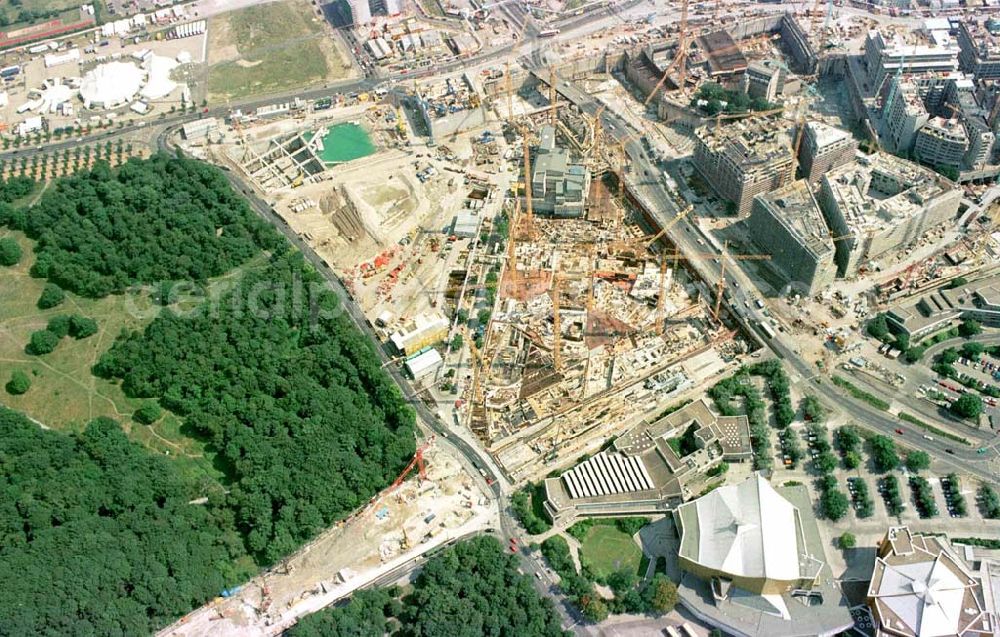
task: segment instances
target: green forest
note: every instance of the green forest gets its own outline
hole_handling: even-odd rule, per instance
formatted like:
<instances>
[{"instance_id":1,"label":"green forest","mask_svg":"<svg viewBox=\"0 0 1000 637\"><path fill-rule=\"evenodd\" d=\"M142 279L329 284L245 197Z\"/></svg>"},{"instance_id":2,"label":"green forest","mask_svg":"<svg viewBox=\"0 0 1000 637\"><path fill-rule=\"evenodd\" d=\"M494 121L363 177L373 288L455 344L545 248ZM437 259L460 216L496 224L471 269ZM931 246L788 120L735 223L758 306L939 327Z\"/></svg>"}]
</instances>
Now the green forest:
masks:
<instances>
[{"instance_id":1,"label":"green forest","mask_svg":"<svg viewBox=\"0 0 1000 637\"><path fill-rule=\"evenodd\" d=\"M0 600L0 635L144 635L211 598L226 585L248 575L234 567L246 553L229 512L224 507L187 504L197 493L181 479L169 460L154 455L127 439L117 422L102 418L90 422L81 433L69 435L42 429L22 415L0 407L0 577L5 584Z\"/></svg>"},{"instance_id":2,"label":"green forest","mask_svg":"<svg viewBox=\"0 0 1000 637\"><path fill-rule=\"evenodd\" d=\"M43 430L16 412L3 411L0 468L3 472L3 537L0 543L0 571L13 586L0 602L0 634L143 634L167 623L265 566L291 553L320 530L345 517L391 483L415 452L415 419L400 392L381 368L373 346L349 321L319 275L271 227L258 219L216 168L195 161L159 155L111 170L105 163L55 182L32 208L21 209L2 202L25 188L15 183L0 188L0 223L23 231L35 242L32 275L88 298L120 293L137 284L199 283L227 272L226 288L195 306L169 306L169 294L160 294L161 312L142 330L122 333L92 368L95 375L119 383L127 396L144 401L138 422L156 420L164 408L182 419L182 434L207 443L223 485L179 471L173 462L133 443L114 420L96 419L75 435ZM70 318L66 333L82 339L94 327L81 316L75 332ZM207 504L187 503L208 495ZM14 390L28 389L19 377Z\"/></svg>"},{"instance_id":3,"label":"green forest","mask_svg":"<svg viewBox=\"0 0 1000 637\"><path fill-rule=\"evenodd\" d=\"M94 368L99 376L122 379L124 393L133 398L158 398L163 406L181 416L195 433L210 439L233 482L229 499L251 552L263 562L272 563L326 526L366 502L374 493L391 483L415 452L414 417L396 387L382 371L372 348L346 318L336 312L337 297L325 290L309 302L294 300L321 280L296 252L276 256L265 269L248 272L234 288L189 316L165 311L143 331L121 336Z\"/></svg>"},{"instance_id":4,"label":"green forest","mask_svg":"<svg viewBox=\"0 0 1000 637\"><path fill-rule=\"evenodd\" d=\"M563 636L559 619L549 599L538 595L529 577L518 572L516 557L506 553L500 543L492 537L478 537L452 546L428 561L414 583L413 590L401 598L398 589L378 589L359 592L344 606L327 609L306 617L286 633L291 637L379 637L387 633L402 637L479 637L483 635L529 637Z\"/></svg>"},{"instance_id":5,"label":"green forest","mask_svg":"<svg viewBox=\"0 0 1000 637\"><path fill-rule=\"evenodd\" d=\"M247 203L231 189L221 172L205 163L158 154L147 160L131 160L113 171L105 162L98 162L92 170L61 178L29 209L0 207L0 222L24 232L36 242L33 274L83 296L95 298L125 291L129 286L182 280L199 281L224 274L264 249L274 249L281 245L281 238L266 223L254 216Z\"/></svg>"}]
</instances>

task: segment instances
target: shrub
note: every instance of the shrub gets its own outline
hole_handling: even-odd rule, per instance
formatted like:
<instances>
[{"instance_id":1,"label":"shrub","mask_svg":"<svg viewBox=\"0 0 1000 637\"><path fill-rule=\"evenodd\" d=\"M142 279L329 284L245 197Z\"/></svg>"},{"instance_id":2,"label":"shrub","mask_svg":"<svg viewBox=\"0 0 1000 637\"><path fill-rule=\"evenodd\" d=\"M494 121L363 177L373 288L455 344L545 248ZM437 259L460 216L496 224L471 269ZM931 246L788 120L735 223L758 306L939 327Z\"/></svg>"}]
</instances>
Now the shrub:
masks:
<instances>
[{"instance_id":1,"label":"shrub","mask_svg":"<svg viewBox=\"0 0 1000 637\"><path fill-rule=\"evenodd\" d=\"M856 547L856 537L852 533L848 532L844 532L840 537L838 543L841 549L850 549Z\"/></svg>"},{"instance_id":2,"label":"shrub","mask_svg":"<svg viewBox=\"0 0 1000 637\"><path fill-rule=\"evenodd\" d=\"M98 327L96 321L90 318L78 315L72 315L70 318L69 335L76 339L84 339L94 334L98 331Z\"/></svg>"},{"instance_id":3,"label":"shrub","mask_svg":"<svg viewBox=\"0 0 1000 637\"><path fill-rule=\"evenodd\" d=\"M70 330L70 317L67 315L58 315L51 318L48 322L46 329L54 334L60 339L66 336Z\"/></svg>"},{"instance_id":4,"label":"shrub","mask_svg":"<svg viewBox=\"0 0 1000 637\"><path fill-rule=\"evenodd\" d=\"M17 264L22 258L22 251L18 243L12 238L8 237L0 238L0 265L5 266L12 266Z\"/></svg>"},{"instance_id":5,"label":"shrub","mask_svg":"<svg viewBox=\"0 0 1000 637\"><path fill-rule=\"evenodd\" d=\"M134 412L133 419L141 424L150 425L160 419L162 415L162 409L155 403L151 402L147 402Z\"/></svg>"},{"instance_id":6,"label":"shrub","mask_svg":"<svg viewBox=\"0 0 1000 637\"><path fill-rule=\"evenodd\" d=\"M12 395L20 395L25 393L31 388L31 381L28 375L18 369L12 372L10 380L6 383L5 388L8 393Z\"/></svg>"},{"instance_id":7,"label":"shrub","mask_svg":"<svg viewBox=\"0 0 1000 637\"><path fill-rule=\"evenodd\" d=\"M51 332L46 329L33 332L30 337L30 341L25 350L29 355L43 355L52 352L58 344L60 339L57 335Z\"/></svg>"},{"instance_id":8,"label":"shrub","mask_svg":"<svg viewBox=\"0 0 1000 637\"><path fill-rule=\"evenodd\" d=\"M44 310L51 309L61 304L65 299L65 293L59 286L52 283L46 283L41 295L37 302L37 308Z\"/></svg>"}]
</instances>

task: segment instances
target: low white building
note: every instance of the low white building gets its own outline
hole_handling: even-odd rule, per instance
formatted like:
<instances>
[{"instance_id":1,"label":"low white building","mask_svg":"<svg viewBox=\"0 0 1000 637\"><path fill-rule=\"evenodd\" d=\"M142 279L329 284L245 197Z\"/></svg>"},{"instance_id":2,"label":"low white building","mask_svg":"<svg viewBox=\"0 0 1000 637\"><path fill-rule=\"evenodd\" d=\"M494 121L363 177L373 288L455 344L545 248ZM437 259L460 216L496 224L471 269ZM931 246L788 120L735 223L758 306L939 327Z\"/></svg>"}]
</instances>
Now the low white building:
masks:
<instances>
[{"instance_id":1,"label":"low white building","mask_svg":"<svg viewBox=\"0 0 1000 637\"><path fill-rule=\"evenodd\" d=\"M406 370L415 381L433 375L436 370L442 366L444 361L439 352L435 349L431 348L421 353L406 360L404 366Z\"/></svg>"}]
</instances>

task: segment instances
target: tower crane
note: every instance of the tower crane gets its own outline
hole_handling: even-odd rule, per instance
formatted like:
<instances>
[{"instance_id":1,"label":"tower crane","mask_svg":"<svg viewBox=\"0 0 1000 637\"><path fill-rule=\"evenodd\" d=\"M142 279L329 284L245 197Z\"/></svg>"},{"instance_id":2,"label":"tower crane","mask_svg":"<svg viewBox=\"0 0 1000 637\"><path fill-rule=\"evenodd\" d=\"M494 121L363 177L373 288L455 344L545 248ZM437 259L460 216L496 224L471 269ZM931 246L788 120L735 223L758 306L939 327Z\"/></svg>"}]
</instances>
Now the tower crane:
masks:
<instances>
[{"instance_id":1,"label":"tower crane","mask_svg":"<svg viewBox=\"0 0 1000 637\"><path fill-rule=\"evenodd\" d=\"M686 73L686 61L688 53L689 42L688 23L688 0L681 0L681 17L679 25L678 40L678 46L673 61L668 65L659 81L643 102L643 106L647 107L662 87L673 69L680 67L680 85L683 86Z\"/></svg>"},{"instance_id":2,"label":"tower crane","mask_svg":"<svg viewBox=\"0 0 1000 637\"><path fill-rule=\"evenodd\" d=\"M560 303L561 287L561 276L559 271L555 271L553 275L552 292L553 296L552 300L553 308L553 366L556 372L562 371L561 332Z\"/></svg>"}]
</instances>

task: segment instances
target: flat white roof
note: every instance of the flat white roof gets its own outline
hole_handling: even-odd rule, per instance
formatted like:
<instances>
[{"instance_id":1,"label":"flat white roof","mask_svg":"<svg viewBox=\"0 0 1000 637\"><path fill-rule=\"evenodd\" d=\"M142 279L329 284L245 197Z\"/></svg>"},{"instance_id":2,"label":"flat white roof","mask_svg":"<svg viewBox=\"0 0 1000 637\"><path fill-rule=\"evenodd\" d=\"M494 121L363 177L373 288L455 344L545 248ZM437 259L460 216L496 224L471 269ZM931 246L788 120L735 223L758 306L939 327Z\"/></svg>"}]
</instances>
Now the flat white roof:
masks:
<instances>
[{"instance_id":1,"label":"flat white roof","mask_svg":"<svg viewBox=\"0 0 1000 637\"><path fill-rule=\"evenodd\" d=\"M431 348L424 352L406 360L405 365L410 372L414 377L418 377L423 373L443 363L443 359L440 354L436 349Z\"/></svg>"}]
</instances>

